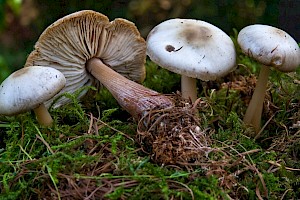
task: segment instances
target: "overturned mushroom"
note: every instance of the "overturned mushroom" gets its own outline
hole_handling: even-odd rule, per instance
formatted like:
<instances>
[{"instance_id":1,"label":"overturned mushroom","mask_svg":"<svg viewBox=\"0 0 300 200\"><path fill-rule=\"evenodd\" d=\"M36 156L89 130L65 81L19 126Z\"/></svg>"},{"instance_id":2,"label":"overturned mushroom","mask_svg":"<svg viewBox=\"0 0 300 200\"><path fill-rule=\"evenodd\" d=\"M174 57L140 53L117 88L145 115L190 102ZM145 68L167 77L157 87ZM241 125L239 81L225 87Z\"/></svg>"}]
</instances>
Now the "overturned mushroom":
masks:
<instances>
[{"instance_id":1,"label":"overturned mushroom","mask_svg":"<svg viewBox=\"0 0 300 200\"><path fill-rule=\"evenodd\" d=\"M152 136L146 136L150 129L155 130L155 126L168 123L165 119L165 109L173 109L175 105L174 101L167 96L145 87L137 83L145 78L145 70L144 65L146 57L146 44L144 39L140 35L133 23L123 19L116 19L109 23L107 18L101 14L93 11L81 11L67 16L55 22L43 32L36 44L35 49L27 59L26 66L34 65L44 65L56 68L66 75L67 83L67 87L61 92L74 92L77 88L97 82L103 84L112 94L121 106L133 116L136 120L141 121L143 125L138 132L144 134L139 141L143 147L143 142L147 141L150 146L155 144L158 139L168 133L171 138L168 142L178 141L184 139L180 134L180 130L175 134L170 134L173 130L160 129L160 131L155 131L148 135L155 134L154 140L147 140ZM181 123L183 117L195 119L195 110L190 104L189 108L190 112L184 107L177 116L176 122ZM179 153L169 157L173 163L180 159L188 160L206 155L201 151L197 151L196 147L193 152L193 156L184 157ZM186 127L185 131L189 131L190 128L199 130L198 123L194 121L195 126L190 127ZM193 142L188 143L178 142L187 146L185 150L189 152L189 147ZM156 110L161 117L152 117L151 113ZM160 158L155 161L162 163L171 163ZM200 131L196 132L190 138L197 138ZM68 100L64 99L55 106L61 105ZM163 123L158 123L156 119L162 120ZM172 155L174 150L167 149ZM157 155L155 151L153 155Z\"/></svg>"},{"instance_id":2,"label":"overturned mushroom","mask_svg":"<svg viewBox=\"0 0 300 200\"><path fill-rule=\"evenodd\" d=\"M145 77L145 41L140 35L137 29L133 23L124 19L116 19L110 23L106 16L97 12L89 10L83 10L66 16L58 20L49 26L41 35L35 45L35 50L29 56L24 67L35 65L52 67L62 72L66 78L66 86L58 95L66 92L73 93L80 88L86 86L97 85L99 82L86 69L87 62L92 58L97 58L102 60L109 67L126 77L137 82L142 82ZM70 100L63 97L56 101L54 107L58 107L66 103ZM45 103L48 107L52 102L53 98ZM86 90L79 95L79 98L85 95Z\"/></svg>"},{"instance_id":3,"label":"overturned mushroom","mask_svg":"<svg viewBox=\"0 0 300 200\"><path fill-rule=\"evenodd\" d=\"M199 126L199 120L197 116L197 105L203 103L199 98L193 105L180 98L174 100L145 87L135 82L129 80L114 71L107 66L99 59L93 58L87 62L87 68L112 94L122 107L130 113L134 117L139 120L137 140L141 145L144 151L151 154L153 160L159 163L168 164L174 164L189 165L192 163L196 165L201 163L207 158L206 156L212 149L210 146L211 142L209 138L206 134ZM202 106L202 109L205 109L205 102Z\"/></svg>"}]
</instances>

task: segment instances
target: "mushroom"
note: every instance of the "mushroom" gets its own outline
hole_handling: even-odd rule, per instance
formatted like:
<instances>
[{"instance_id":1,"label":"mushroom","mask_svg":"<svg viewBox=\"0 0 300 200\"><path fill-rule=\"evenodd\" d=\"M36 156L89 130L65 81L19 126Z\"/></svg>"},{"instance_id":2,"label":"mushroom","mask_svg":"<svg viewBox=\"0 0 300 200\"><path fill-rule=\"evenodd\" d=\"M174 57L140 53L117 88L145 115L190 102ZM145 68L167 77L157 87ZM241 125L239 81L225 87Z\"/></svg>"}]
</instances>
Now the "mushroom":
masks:
<instances>
[{"instance_id":1,"label":"mushroom","mask_svg":"<svg viewBox=\"0 0 300 200\"><path fill-rule=\"evenodd\" d=\"M213 25L200 20L188 19L170 19L159 24L151 30L147 38L147 54L152 61L164 68L176 73L181 74L181 93L184 98L190 98L194 102L197 97L196 82L197 78L204 81L215 80L216 78L224 76L234 69L236 65L236 54L233 42L229 36L220 29Z\"/></svg>"},{"instance_id":2,"label":"mushroom","mask_svg":"<svg viewBox=\"0 0 300 200\"><path fill-rule=\"evenodd\" d=\"M107 17L94 11L89 10L85 10L71 14L60 19L48 27L41 35L35 45L35 50L28 56L25 66L36 65L47 66L55 68L61 71L67 79L66 87L60 93L68 92L72 93L80 87L87 86L99 81L112 93L122 107L137 119L145 111L163 105L172 105L172 101L157 92L144 87L135 82L142 82L145 77L146 43L133 23L124 19L119 19L109 22ZM69 100L60 98L55 104L56 107L64 104ZM46 103L50 104L54 100L52 99ZM83 92L80 96L84 96ZM106 70L110 71L107 74Z\"/></svg>"},{"instance_id":3,"label":"mushroom","mask_svg":"<svg viewBox=\"0 0 300 200\"><path fill-rule=\"evenodd\" d=\"M155 149L159 151L165 147L171 147L174 141L178 144L173 147L164 150L168 158L174 163L179 160L195 160L202 155L206 155L197 143L204 136L200 131L196 131L191 136L184 131L193 131L197 129L198 125L196 114L197 102L193 105L188 103L183 105L181 98L177 106L176 98L171 98L145 87L137 82L141 81L145 78L146 42L140 35L133 23L123 19L117 19L109 23L107 18L101 14L93 11L81 11L67 16L55 22L43 32L36 44L35 49L28 58L25 66L36 65L40 65L53 67L59 70L66 76L67 82L67 86L62 92L68 91L73 92L79 87L93 84L93 82L98 82L102 84L110 91L121 107L127 111L138 121L137 136L138 140L142 146L146 146L145 149L153 149L153 156L162 153L155 153ZM174 132L174 127L180 127L187 126L188 126ZM148 147L146 144L160 146L161 148ZM173 110L177 114L173 117L169 115ZM167 141L161 139L168 135ZM183 152L182 154L176 150L180 148ZM65 102L60 101L57 106L61 105ZM159 159L157 159L161 162L171 162Z\"/></svg>"},{"instance_id":4,"label":"mushroom","mask_svg":"<svg viewBox=\"0 0 300 200\"><path fill-rule=\"evenodd\" d=\"M58 20L49 26L40 36L35 45L35 50L28 56L25 67L35 65L52 67L62 72L66 78L66 87L62 89L58 95L66 92L73 93L80 88L93 85L98 85L99 81L87 71L86 66L89 60L93 58L101 59L105 64L122 75L136 82L142 82L145 77L145 67L144 65L146 57L145 42L132 22L124 19L116 19L110 23L106 16L97 12L89 10L83 10L66 16ZM54 107L58 107L68 102L69 98L63 97L54 103ZM85 95L88 90L84 90L79 96L79 98ZM46 102L47 106L51 105L53 98Z\"/></svg>"},{"instance_id":5,"label":"mushroom","mask_svg":"<svg viewBox=\"0 0 300 200\"><path fill-rule=\"evenodd\" d=\"M58 93L66 84L66 80L62 73L54 68L41 66L30 66L30 67L19 69L21 70L16 71L4 80L0 86L0 114L5 115L14 115L28 111L33 109L36 115L37 119L39 123L46 126L50 126L53 120L47 109L43 103L48 100Z\"/></svg>"},{"instance_id":6,"label":"mushroom","mask_svg":"<svg viewBox=\"0 0 300 200\"><path fill-rule=\"evenodd\" d=\"M238 37L238 42L243 52L248 56L261 63L261 67L256 87L253 94L252 98L246 111L243 121L247 124L253 125L256 135L260 130L260 126L264 100L267 86L268 78L270 71L270 67L274 67L273 68L283 72L290 72L295 70L299 66L300 62L300 51L299 47L297 43L289 34L284 31L274 27L267 25L256 24L245 27L239 32Z\"/></svg>"}]
</instances>

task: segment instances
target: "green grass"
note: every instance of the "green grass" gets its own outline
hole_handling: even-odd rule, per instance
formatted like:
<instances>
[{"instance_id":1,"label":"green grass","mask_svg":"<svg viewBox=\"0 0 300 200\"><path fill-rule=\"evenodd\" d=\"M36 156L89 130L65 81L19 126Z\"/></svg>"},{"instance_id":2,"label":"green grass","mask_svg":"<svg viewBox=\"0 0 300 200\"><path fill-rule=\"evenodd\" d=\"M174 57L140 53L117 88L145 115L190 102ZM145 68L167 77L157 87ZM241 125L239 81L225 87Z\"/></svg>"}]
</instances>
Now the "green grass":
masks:
<instances>
[{"instance_id":1,"label":"green grass","mask_svg":"<svg viewBox=\"0 0 300 200\"><path fill-rule=\"evenodd\" d=\"M253 61L240 54L238 58L239 68L226 77L216 81L206 83L198 81L199 95L207 106L199 110L200 127L210 136L214 150L207 155L207 161L201 166L159 165L153 162L150 155L142 151L140 146L135 142L137 123L123 110L119 106L108 91L104 89L97 93L93 90L92 98L86 98L79 102L75 95L66 95L73 103L58 109L49 109L54 119L54 125L48 128L38 125L34 115L30 112L13 117L0 116L0 199L82 199L89 197L112 199L229 199L229 197L240 199L256 199L260 197L271 199L292 199L300 196L300 159L300 128L296 126L300 119L300 68L294 73L284 74L272 70L264 110L262 123L265 127L258 138L254 139L247 136L252 129L244 125L242 120L249 98L254 89L251 84L245 81L253 81L258 72L259 66ZM151 62L147 61L147 77L144 85L165 94L170 94L180 89L180 77L157 66Z\"/></svg>"}]
</instances>

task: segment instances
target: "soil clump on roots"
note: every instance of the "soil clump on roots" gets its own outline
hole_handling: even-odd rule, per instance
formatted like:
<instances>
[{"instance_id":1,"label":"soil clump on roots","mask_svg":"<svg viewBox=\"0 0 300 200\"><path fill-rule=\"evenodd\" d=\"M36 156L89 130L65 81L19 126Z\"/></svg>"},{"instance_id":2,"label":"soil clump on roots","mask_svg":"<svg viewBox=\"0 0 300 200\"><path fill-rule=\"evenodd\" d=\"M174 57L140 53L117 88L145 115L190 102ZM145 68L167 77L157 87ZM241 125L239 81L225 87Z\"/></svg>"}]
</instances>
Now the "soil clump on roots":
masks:
<instances>
[{"instance_id":1,"label":"soil clump on roots","mask_svg":"<svg viewBox=\"0 0 300 200\"><path fill-rule=\"evenodd\" d=\"M145 113L143 117L139 121L137 131L137 140L144 152L151 155L151 159L155 162L161 164L172 164L187 165L201 163L207 161L208 154L212 151L211 144L212 143L209 135L206 130L202 130L200 123L199 110L207 109L208 105L207 103L199 98L192 104L190 100L184 99L178 95L172 95L170 98L174 99L175 104L174 106L166 108L151 110Z\"/></svg>"}]
</instances>

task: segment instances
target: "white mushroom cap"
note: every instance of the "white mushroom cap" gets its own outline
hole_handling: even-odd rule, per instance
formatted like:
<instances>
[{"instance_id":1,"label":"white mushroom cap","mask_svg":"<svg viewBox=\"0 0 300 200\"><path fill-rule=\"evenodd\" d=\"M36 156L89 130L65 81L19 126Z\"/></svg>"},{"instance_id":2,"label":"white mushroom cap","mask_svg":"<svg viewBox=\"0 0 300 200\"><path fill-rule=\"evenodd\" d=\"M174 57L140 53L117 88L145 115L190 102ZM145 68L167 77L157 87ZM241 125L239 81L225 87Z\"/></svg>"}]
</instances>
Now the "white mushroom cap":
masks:
<instances>
[{"instance_id":1,"label":"white mushroom cap","mask_svg":"<svg viewBox=\"0 0 300 200\"><path fill-rule=\"evenodd\" d=\"M214 80L227 74L235 68L236 64L236 54L233 42L229 36L220 29L213 25L203 21L191 19L171 19L161 23L152 29L147 38L147 54L150 58L153 61L159 65L173 72L193 78L198 78L202 80Z\"/></svg>"},{"instance_id":2,"label":"white mushroom cap","mask_svg":"<svg viewBox=\"0 0 300 200\"><path fill-rule=\"evenodd\" d=\"M274 27L267 25L256 24L245 27L239 32L238 37L238 42L243 52L250 57L265 65L274 67L281 71L286 72L293 71L299 66L300 62L300 49L297 43L289 34L284 31Z\"/></svg>"},{"instance_id":3,"label":"white mushroom cap","mask_svg":"<svg viewBox=\"0 0 300 200\"><path fill-rule=\"evenodd\" d=\"M80 88L87 86L95 85L98 81L86 70L86 62L93 57L101 59L107 65L119 73L128 78L141 83L145 77L146 44L144 39L140 35L135 25L130 21L123 19L116 19L112 22L103 14L90 10L83 10L66 16L58 20L51 25L43 32L35 45L35 50L28 56L25 67L34 65L54 67L63 73L67 80L66 87L58 95L66 92L73 93ZM58 107L66 103L71 100L63 96L55 103L54 107ZM80 99L88 90L84 90L79 96ZM52 103L52 99L45 103L47 107Z\"/></svg>"},{"instance_id":4,"label":"white mushroom cap","mask_svg":"<svg viewBox=\"0 0 300 200\"><path fill-rule=\"evenodd\" d=\"M54 68L38 66L32 66L30 67L23 68L13 73L8 77L4 80L0 86L0 114L7 115L13 115L28 111L37 107L44 102L50 99L62 89L66 85L66 80L62 73Z\"/></svg>"}]
</instances>

